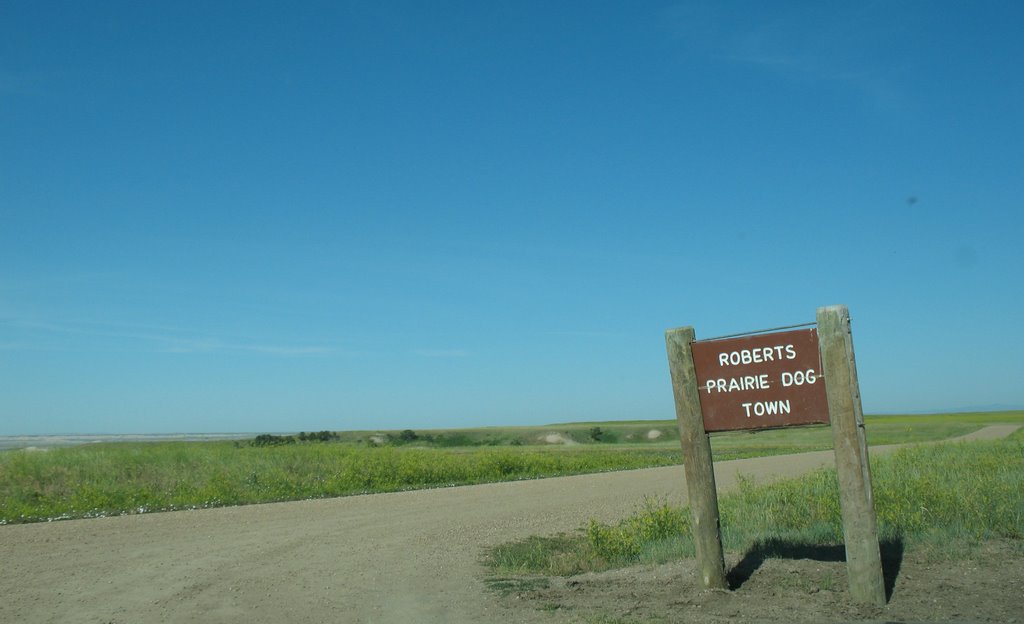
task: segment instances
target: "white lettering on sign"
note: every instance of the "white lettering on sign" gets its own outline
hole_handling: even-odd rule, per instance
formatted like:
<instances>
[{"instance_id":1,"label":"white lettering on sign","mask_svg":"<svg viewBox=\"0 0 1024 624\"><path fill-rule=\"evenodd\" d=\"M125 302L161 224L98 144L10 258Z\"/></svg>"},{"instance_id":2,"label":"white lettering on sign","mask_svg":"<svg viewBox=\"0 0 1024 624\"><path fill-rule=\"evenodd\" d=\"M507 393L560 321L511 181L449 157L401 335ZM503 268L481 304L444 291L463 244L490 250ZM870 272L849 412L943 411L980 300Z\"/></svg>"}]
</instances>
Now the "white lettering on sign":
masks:
<instances>
[{"instance_id":1,"label":"white lettering on sign","mask_svg":"<svg viewBox=\"0 0 1024 624\"><path fill-rule=\"evenodd\" d=\"M797 357L796 350L792 344L773 346L719 353L718 357L719 365L724 366L768 362L773 361L792 360Z\"/></svg>"},{"instance_id":2,"label":"white lettering on sign","mask_svg":"<svg viewBox=\"0 0 1024 624\"><path fill-rule=\"evenodd\" d=\"M790 400L786 400L744 403L742 405L748 418L752 415L757 416L784 414L791 414L791 409Z\"/></svg>"},{"instance_id":3,"label":"white lettering on sign","mask_svg":"<svg viewBox=\"0 0 1024 624\"><path fill-rule=\"evenodd\" d=\"M793 344L787 344L718 353L718 363L722 366L735 366L746 364L793 360L798 356ZM705 389L708 394L728 392L767 389L772 386L767 373L761 375L710 379L705 382ZM789 399L784 400L749 402L740 404L747 418L754 416L791 414L791 403ZM782 372L778 380L783 387L802 386L816 383L818 376L814 368L803 371Z\"/></svg>"},{"instance_id":4,"label":"white lettering on sign","mask_svg":"<svg viewBox=\"0 0 1024 624\"><path fill-rule=\"evenodd\" d=\"M813 368L806 371L786 372L781 373L781 382L784 387L797 386L808 384L813 384L817 381L817 376Z\"/></svg>"},{"instance_id":5,"label":"white lettering on sign","mask_svg":"<svg viewBox=\"0 0 1024 624\"><path fill-rule=\"evenodd\" d=\"M827 422L827 398L816 329L800 329L793 331L767 332L763 335L741 335L693 342L691 347L703 420L707 432L780 427Z\"/></svg>"},{"instance_id":6,"label":"white lettering on sign","mask_svg":"<svg viewBox=\"0 0 1024 624\"><path fill-rule=\"evenodd\" d=\"M747 376L732 378L709 379L705 384L705 388L709 394L713 392L728 392L757 389L766 389L770 387L767 373L756 376Z\"/></svg>"}]
</instances>

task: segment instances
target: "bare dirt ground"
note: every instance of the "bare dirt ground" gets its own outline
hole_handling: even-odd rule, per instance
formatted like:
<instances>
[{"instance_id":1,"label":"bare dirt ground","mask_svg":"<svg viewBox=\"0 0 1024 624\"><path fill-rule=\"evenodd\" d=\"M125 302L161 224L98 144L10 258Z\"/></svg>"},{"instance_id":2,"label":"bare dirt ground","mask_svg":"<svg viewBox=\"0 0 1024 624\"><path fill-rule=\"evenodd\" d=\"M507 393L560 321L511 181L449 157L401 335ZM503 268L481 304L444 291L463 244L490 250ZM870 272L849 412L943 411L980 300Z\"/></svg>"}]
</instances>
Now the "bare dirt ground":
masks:
<instances>
[{"instance_id":1,"label":"bare dirt ground","mask_svg":"<svg viewBox=\"0 0 1024 624\"><path fill-rule=\"evenodd\" d=\"M692 561L561 578L526 580L521 590L508 591L502 602L508 609L533 610L549 614L549 622L629 623L696 622L706 623L757 622L815 623L827 622L1024 622L1024 554L1018 544L990 541L962 561L935 561L922 554L903 553L897 562L891 560L885 565L891 599L884 608L865 607L852 602L846 589L847 579L842 549L818 549L814 552L796 552L766 558L738 576L742 583L731 591L695 591L698 573ZM744 567L736 556L727 558L727 565Z\"/></svg>"},{"instance_id":2,"label":"bare dirt ground","mask_svg":"<svg viewBox=\"0 0 1024 624\"><path fill-rule=\"evenodd\" d=\"M592 517L614 522L637 508L647 494L685 503L683 469L677 467L323 500L0 527L0 623L261 622L606 622L764 620L811 621L861 620L954 621L1012 621L1024 618L1024 559L1018 544L992 544L976 558L950 563L931 563L903 554L891 579L892 598L886 608L868 611L848 603L845 592L845 568L840 555L791 553L740 563L733 577L740 582L734 592L697 592L690 562L547 581L548 586L503 593L488 589L481 561L485 547L532 535L574 531ZM715 467L719 489L733 488L739 473L765 480L797 475L832 462L832 452L722 462ZM969 437L1002 437L1016 427L989 427Z\"/></svg>"}]
</instances>

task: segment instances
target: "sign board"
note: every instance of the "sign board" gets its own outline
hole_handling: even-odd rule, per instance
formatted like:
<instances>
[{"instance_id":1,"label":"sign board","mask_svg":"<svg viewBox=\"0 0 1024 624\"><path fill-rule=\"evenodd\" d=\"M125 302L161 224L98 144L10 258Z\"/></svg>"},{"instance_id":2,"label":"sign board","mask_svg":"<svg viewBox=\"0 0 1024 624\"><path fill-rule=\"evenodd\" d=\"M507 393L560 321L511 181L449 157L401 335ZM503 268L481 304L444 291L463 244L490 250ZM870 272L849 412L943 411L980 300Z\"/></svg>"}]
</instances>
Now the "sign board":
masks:
<instances>
[{"instance_id":1,"label":"sign board","mask_svg":"<svg viewBox=\"0 0 1024 624\"><path fill-rule=\"evenodd\" d=\"M693 326L666 330L665 337L691 513L691 524L699 575L703 589L728 589L721 539L721 525L709 432L757 429L831 422L850 592L855 601L884 607L886 597L871 486L870 464L847 306L831 306L817 309L816 328L751 334L696 342Z\"/></svg>"},{"instance_id":2,"label":"sign board","mask_svg":"<svg viewBox=\"0 0 1024 624\"><path fill-rule=\"evenodd\" d=\"M691 348L705 432L760 429L800 425L829 423L828 403L821 363L817 330L811 328L797 330L693 342Z\"/></svg>"}]
</instances>

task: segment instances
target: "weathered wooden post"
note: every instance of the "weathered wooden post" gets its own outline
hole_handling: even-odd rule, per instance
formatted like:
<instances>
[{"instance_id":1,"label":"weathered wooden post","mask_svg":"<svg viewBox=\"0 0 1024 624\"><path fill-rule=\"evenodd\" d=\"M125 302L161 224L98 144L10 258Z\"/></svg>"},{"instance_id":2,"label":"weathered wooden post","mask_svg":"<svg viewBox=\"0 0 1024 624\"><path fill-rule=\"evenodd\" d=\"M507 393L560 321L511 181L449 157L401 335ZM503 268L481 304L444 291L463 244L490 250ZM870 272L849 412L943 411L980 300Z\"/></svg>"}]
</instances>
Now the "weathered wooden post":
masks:
<instances>
[{"instance_id":1,"label":"weathered wooden post","mask_svg":"<svg viewBox=\"0 0 1024 624\"><path fill-rule=\"evenodd\" d=\"M851 596L858 602L882 606L886 601L864 424L847 307L833 306L818 309L816 329L805 324L696 341L692 326L666 331L666 340L691 511L693 536L704 588L726 588L717 496L708 433L796 426L830 422L832 428Z\"/></svg>"},{"instance_id":2,"label":"weathered wooden post","mask_svg":"<svg viewBox=\"0 0 1024 624\"><path fill-rule=\"evenodd\" d=\"M824 371L840 493L840 499L849 584L851 595L857 601L881 606L886 603L883 574L877 532L877 520L873 503L871 477L860 394L853 348L848 307L839 305L817 309L817 326L822 364Z\"/></svg>"},{"instance_id":3,"label":"weathered wooden post","mask_svg":"<svg viewBox=\"0 0 1024 624\"><path fill-rule=\"evenodd\" d=\"M707 589L727 589L727 584L720 530L719 510L709 437L705 431L691 349L696 334L691 326L666 331L665 337L684 464L696 556L703 587Z\"/></svg>"}]
</instances>

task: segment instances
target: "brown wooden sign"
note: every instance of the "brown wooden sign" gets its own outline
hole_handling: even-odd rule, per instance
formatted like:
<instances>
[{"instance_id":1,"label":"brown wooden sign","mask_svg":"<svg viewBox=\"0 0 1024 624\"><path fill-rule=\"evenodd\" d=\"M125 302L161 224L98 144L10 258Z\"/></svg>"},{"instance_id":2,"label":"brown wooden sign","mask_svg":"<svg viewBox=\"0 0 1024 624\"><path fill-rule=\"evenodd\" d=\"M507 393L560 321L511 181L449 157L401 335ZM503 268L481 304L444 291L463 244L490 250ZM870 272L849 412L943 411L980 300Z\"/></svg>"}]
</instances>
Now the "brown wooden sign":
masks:
<instances>
[{"instance_id":1,"label":"brown wooden sign","mask_svg":"<svg viewBox=\"0 0 1024 624\"><path fill-rule=\"evenodd\" d=\"M705 589L728 589L721 539L721 525L709 432L757 429L831 422L850 592L855 601L882 607L886 602L864 422L847 306L818 307L816 328L698 341L691 325L664 332L684 465L700 585Z\"/></svg>"},{"instance_id":2,"label":"brown wooden sign","mask_svg":"<svg viewBox=\"0 0 1024 624\"><path fill-rule=\"evenodd\" d=\"M705 431L748 430L823 423L829 423L828 403L820 357L817 329L812 328L715 340L695 341L691 346Z\"/></svg>"}]
</instances>

